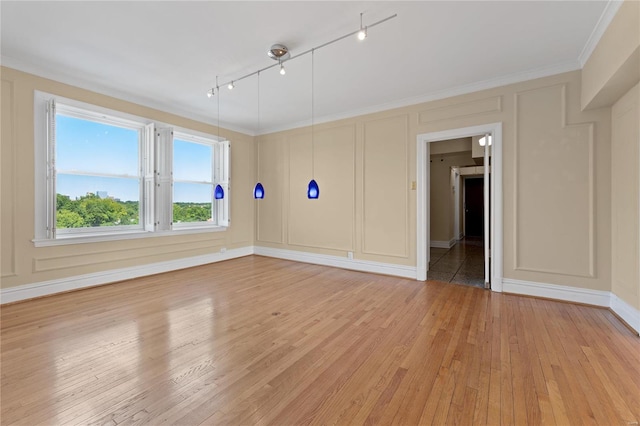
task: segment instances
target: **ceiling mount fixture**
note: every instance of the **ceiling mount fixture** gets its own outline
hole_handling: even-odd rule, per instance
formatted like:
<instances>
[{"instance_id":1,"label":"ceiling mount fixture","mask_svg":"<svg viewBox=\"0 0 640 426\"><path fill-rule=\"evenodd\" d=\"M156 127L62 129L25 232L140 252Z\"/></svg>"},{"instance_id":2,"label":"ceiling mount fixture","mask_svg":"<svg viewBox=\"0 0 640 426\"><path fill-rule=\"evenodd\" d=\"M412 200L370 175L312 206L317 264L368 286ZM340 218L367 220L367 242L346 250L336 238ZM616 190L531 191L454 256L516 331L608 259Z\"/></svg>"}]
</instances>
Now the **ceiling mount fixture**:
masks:
<instances>
[{"instance_id":1,"label":"ceiling mount fixture","mask_svg":"<svg viewBox=\"0 0 640 426\"><path fill-rule=\"evenodd\" d=\"M290 58L290 53L288 47L282 44L277 43L273 44L267 53L269 57L275 60L280 62L285 61Z\"/></svg>"},{"instance_id":2,"label":"ceiling mount fixture","mask_svg":"<svg viewBox=\"0 0 640 426\"><path fill-rule=\"evenodd\" d=\"M371 28L397 17L397 13L386 18L382 19L363 28L361 23L361 27L357 30L317 46L311 48L292 57L289 50L285 45L277 43L271 46L271 47L267 53L270 58L278 61L278 63L260 69L230 81L222 84L223 85L227 85L231 83L235 83L279 65L280 67L280 73L284 75L285 73L283 62L295 59L327 46L351 36L356 35L364 29L366 37L369 28ZM206 94L211 98L214 94L211 90ZM217 84L215 88L219 87Z\"/></svg>"},{"instance_id":3,"label":"ceiling mount fixture","mask_svg":"<svg viewBox=\"0 0 640 426\"><path fill-rule=\"evenodd\" d=\"M270 49L267 53L270 58L277 60L280 66L280 71L279 71L281 75L285 75L286 73L283 62L284 61L290 58L290 53L288 47L282 44L277 43L272 45Z\"/></svg>"}]
</instances>

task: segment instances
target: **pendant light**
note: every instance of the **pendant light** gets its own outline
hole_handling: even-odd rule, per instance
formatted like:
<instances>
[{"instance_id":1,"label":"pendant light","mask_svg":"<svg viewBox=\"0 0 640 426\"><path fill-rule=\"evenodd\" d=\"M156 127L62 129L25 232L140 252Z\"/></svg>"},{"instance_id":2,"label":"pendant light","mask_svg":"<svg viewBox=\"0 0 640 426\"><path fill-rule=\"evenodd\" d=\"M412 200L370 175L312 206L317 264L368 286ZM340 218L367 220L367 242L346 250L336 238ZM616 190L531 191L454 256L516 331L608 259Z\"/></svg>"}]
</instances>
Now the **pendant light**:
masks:
<instances>
[{"instance_id":1,"label":"pendant light","mask_svg":"<svg viewBox=\"0 0 640 426\"><path fill-rule=\"evenodd\" d=\"M216 76L217 103L217 140L220 141L220 98L221 92L218 83L218 76ZM214 199L219 200L224 199L224 191L221 185L217 184L214 190Z\"/></svg>"},{"instance_id":2,"label":"pendant light","mask_svg":"<svg viewBox=\"0 0 640 426\"><path fill-rule=\"evenodd\" d=\"M255 199L263 199L265 194L263 185L258 181L254 188L253 195ZM260 134L260 72L257 73L258 85L257 101L258 121L258 138Z\"/></svg>"},{"instance_id":3,"label":"pendant light","mask_svg":"<svg viewBox=\"0 0 640 426\"><path fill-rule=\"evenodd\" d=\"M214 192L214 198L217 200L223 199L224 197L224 191L220 184L216 185Z\"/></svg>"},{"instance_id":4,"label":"pendant light","mask_svg":"<svg viewBox=\"0 0 640 426\"><path fill-rule=\"evenodd\" d=\"M308 185L307 195L308 199L319 199L319 187L314 177L314 110L314 57L315 49L312 49L311 54L311 160L312 158L311 172L312 178Z\"/></svg>"}]
</instances>

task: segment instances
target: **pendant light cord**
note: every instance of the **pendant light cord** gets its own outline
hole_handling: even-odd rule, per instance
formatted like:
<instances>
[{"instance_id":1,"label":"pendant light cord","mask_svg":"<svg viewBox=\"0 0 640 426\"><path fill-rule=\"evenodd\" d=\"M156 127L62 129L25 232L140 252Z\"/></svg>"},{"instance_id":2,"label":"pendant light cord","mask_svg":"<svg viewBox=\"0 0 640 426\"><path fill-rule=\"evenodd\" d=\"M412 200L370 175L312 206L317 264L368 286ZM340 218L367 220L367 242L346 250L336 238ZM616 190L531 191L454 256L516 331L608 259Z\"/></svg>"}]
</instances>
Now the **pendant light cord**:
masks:
<instances>
[{"instance_id":1,"label":"pendant light cord","mask_svg":"<svg viewBox=\"0 0 640 426\"><path fill-rule=\"evenodd\" d=\"M216 89L218 93L217 100L217 136L218 142L220 139L220 96L221 94L218 83L218 76L216 76Z\"/></svg>"},{"instance_id":2,"label":"pendant light cord","mask_svg":"<svg viewBox=\"0 0 640 426\"><path fill-rule=\"evenodd\" d=\"M261 133L261 118L260 97L260 70L257 74L257 103L258 123L258 127L257 138L259 138ZM258 181L259 183L260 166L260 162L258 159Z\"/></svg>"},{"instance_id":3,"label":"pendant light cord","mask_svg":"<svg viewBox=\"0 0 640 426\"><path fill-rule=\"evenodd\" d=\"M311 54L311 128L312 136L311 134L312 156L312 166L311 164L312 179L315 179L315 175L314 171L315 167L314 150L314 111L315 113L314 106L314 59L315 49L312 49Z\"/></svg>"}]
</instances>

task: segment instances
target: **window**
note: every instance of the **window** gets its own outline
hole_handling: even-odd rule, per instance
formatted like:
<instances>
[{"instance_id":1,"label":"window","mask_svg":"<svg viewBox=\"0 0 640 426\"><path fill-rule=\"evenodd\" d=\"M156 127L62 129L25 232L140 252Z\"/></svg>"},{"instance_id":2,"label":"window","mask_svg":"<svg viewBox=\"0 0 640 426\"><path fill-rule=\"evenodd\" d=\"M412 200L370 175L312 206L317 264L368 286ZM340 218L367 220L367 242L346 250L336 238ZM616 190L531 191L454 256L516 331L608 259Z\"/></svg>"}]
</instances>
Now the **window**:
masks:
<instances>
[{"instance_id":1,"label":"window","mask_svg":"<svg viewBox=\"0 0 640 426\"><path fill-rule=\"evenodd\" d=\"M221 141L214 137L183 129L174 129L163 123L154 123L149 120L42 93L36 91L35 103L36 201L36 245L50 245L53 241L69 243L167 234L167 233L225 229L229 224L229 141ZM219 184L225 192L224 199L214 199L214 190Z\"/></svg>"},{"instance_id":2,"label":"window","mask_svg":"<svg viewBox=\"0 0 640 426\"><path fill-rule=\"evenodd\" d=\"M51 131L50 152L50 194L55 197L55 205L51 207L55 224L52 228L52 234L111 232L118 230L142 230L141 212L142 174L140 148L145 128L144 124L93 113L65 105L52 102L50 106Z\"/></svg>"}]
</instances>

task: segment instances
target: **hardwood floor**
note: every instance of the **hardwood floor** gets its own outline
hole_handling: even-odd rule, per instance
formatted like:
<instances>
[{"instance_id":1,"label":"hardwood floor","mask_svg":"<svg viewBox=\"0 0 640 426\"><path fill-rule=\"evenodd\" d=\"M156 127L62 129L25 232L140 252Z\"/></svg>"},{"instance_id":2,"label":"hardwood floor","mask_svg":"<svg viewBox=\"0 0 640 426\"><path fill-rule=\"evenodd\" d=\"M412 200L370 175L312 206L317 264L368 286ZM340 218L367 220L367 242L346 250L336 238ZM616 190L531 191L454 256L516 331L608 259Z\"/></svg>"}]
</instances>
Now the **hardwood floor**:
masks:
<instances>
[{"instance_id":1,"label":"hardwood floor","mask_svg":"<svg viewBox=\"0 0 640 426\"><path fill-rule=\"evenodd\" d=\"M480 425L570 424L631 425L640 421L640 341L607 310L491 292L471 287L382 276L253 256L6 306L1 308L1 424L196 424L239 425L266 424L445 424Z\"/></svg>"}]
</instances>

